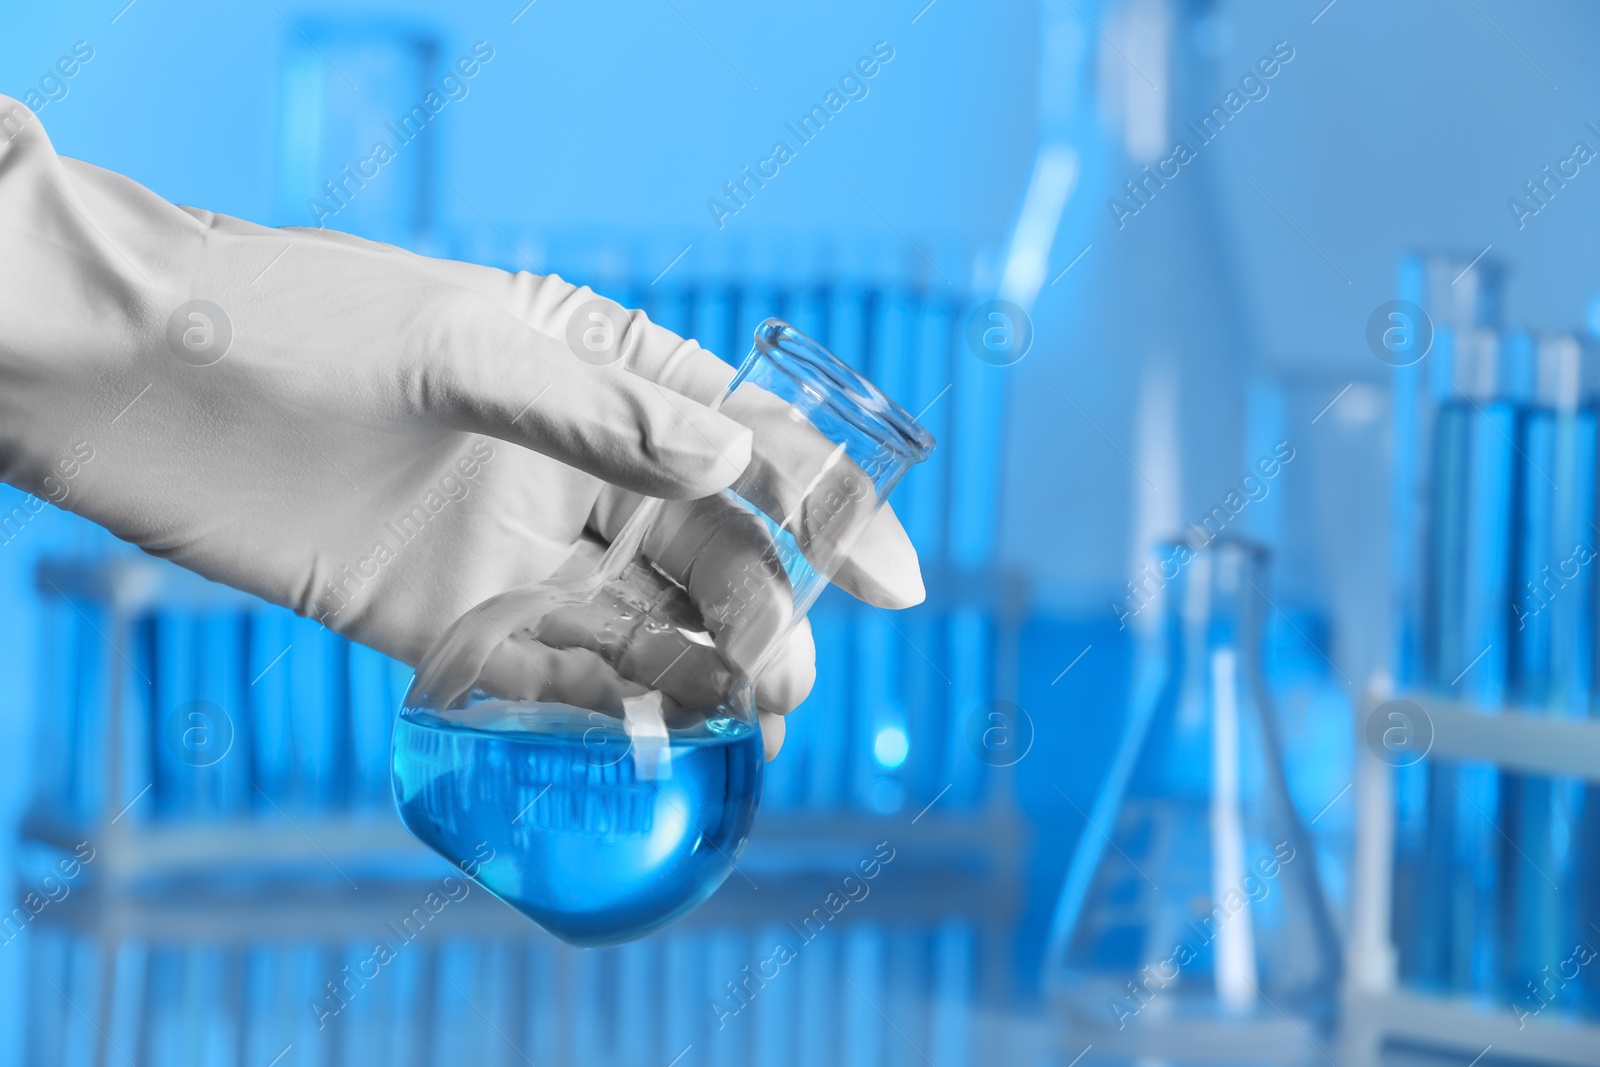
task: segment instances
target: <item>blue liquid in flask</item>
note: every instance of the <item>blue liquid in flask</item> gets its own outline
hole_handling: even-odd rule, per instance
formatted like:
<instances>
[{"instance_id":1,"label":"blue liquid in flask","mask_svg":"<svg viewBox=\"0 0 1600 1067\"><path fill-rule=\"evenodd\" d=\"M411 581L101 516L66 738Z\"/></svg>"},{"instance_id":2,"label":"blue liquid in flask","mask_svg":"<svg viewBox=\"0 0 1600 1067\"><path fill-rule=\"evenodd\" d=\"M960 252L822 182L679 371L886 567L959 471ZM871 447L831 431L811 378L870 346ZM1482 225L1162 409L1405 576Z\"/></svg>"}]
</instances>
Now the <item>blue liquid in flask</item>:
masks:
<instances>
[{"instance_id":1,"label":"blue liquid in flask","mask_svg":"<svg viewBox=\"0 0 1600 1067\"><path fill-rule=\"evenodd\" d=\"M394 735L394 788L401 819L413 835L458 865L475 862L491 848L493 857L479 866L476 881L556 936L581 946L609 945L644 936L684 915L710 896L728 876L751 830L761 793L765 759L759 728L728 717L713 717L691 728L673 730L657 747L634 750L620 720L563 705L492 702L475 706L470 726L425 709L403 710Z\"/></svg>"}]
</instances>

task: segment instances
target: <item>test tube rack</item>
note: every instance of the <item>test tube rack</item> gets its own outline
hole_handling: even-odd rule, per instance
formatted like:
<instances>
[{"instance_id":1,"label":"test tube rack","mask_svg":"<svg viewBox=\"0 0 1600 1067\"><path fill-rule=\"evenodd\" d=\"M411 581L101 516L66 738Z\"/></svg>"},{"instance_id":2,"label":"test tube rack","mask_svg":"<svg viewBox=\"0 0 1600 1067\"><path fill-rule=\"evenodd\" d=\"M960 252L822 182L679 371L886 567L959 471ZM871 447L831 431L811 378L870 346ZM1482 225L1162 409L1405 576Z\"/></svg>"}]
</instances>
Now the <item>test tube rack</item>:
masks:
<instances>
[{"instance_id":1,"label":"test tube rack","mask_svg":"<svg viewBox=\"0 0 1600 1067\"><path fill-rule=\"evenodd\" d=\"M149 556L121 555L87 564L43 563L37 588L71 627L92 663L76 663L97 701L69 701L61 716L39 715L42 791L21 825L24 852L47 858L91 841L96 854L71 896L42 913L33 932L30 968L50 976L100 1030L141 1047L162 1047L164 1023L144 1017L163 1008L152 983L178 966L195 997L241 996L241 972L257 965L308 969L337 978L351 946L383 917L405 915L450 868L405 832L387 798L318 811L274 801L264 790L235 790L236 804L193 811L155 811L149 750L168 741L150 720L155 709L133 698L142 681L131 634L149 612L283 612ZM802 803L767 814L715 903L688 916L650 950L621 950L617 981L683 961L695 975L738 979L758 939L807 915L880 840L892 843L899 882L887 883L840 925L840 944L819 952L808 972L860 954L866 968L851 981L876 983L904 952L953 954L926 977L956 999L923 1020L947 1047L991 1048L987 1017L971 1005L1004 1002L1025 840L1009 791L992 787L977 806L942 795L891 815L847 808L811 809ZM404 1023L425 1042L452 1017L445 977L481 992L505 981L598 980L595 969L481 891L451 913L448 932L418 950L416 967L434 1015ZM606 1044L572 1017L539 1009L540 1041L567 1052L553 1062L612 1062L589 1054ZM945 611L1010 584L949 579L930 611ZM843 984L829 977L796 995L822 1013L861 1014L834 994ZM38 1007L68 1041L95 1041L95 1036L44 993ZM98 787L68 798L48 773L51 749L74 765L68 777ZM251 1027L249 1006L230 1000L215 1007L230 1041ZM282 1014L303 1025L283 1040L311 1045L303 1002ZM351 1029L385 1034L415 1013L407 1010L389 1022L364 1021ZM908 948L914 930L940 930L933 948ZM515 1006L496 1000L483 1008L496 1018ZM37 881L23 867L18 896ZM248 733L247 714L238 714L233 728Z\"/></svg>"},{"instance_id":2,"label":"test tube rack","mask_svg":"<svg viewBox=\"0 0 1600 1067\"><path fill-rule=\"evenodd\" d=\"M331 877L341 870L390 871L403 878L431 870L434 856L403 829L387 796L387 736L409 671L400 664L386 665L396 682L375 696L394 697L387 706L364 709L365 724L377 737L331 745L337 757L378 763L366 776L380 788L318 808L271 795L253 764L234 770L233 800L152 814L152 793L161 774L200 778L216 769L177 762L158 748L169 742L160 722L172 709L151 707L133 696L150 681L135 661L131 632L152 611L286 613L149 556L121 555L95 563L42 563L37 587L89 645L88 660L75 663L82 692L104 699L77 700L40 718L37 799L23 819L22 838L66 851L88 838L99 853L93 867L97 878L121 885L217 869L277 872L320 869ZM740 866L775 873L846 869L889 830L916 817L917 832L906 836L916 863L955 870L986 872L999 886L1016 884L1024 835L1009 789L980 787L966 802L937 795L884 815L848 805L812 806L804 798L763 815ZM256 737L246 708L223 708L231 733ZM953 583L945 599L963 600L961 590L996 589L996 583ZM1006 626L1002 658L1014 657L1015 626ZM243 758L240 753L222 753L215 768ZM314 627L320 638L345 645L344 640ZM348 778L360 777L357 768L336 768ZM102 678L100 686L81 682L89 675ZM203 790L190 786L188 796L201 798ZM937 601L930 610L950 610Z\"/></svg>"},{"instance_id":3,"label":"test tube rack","mask_svg":"<svg viewBox=\"0 0 1600 1067\"><path fill-rule=\"evenodd\" d=\"M1575 1067L1591 1067L1600 1062L1600 1024L1557 1018L1553 1012L1523 1020L1508 1006L1467 999L1430 996L1398 986L1396 953L1391 934L1393 884L1395 769L1366 745L1365 724L1392 696L1379 690L1368 695L1356 725L1359 734L1353 787L1357 818L1345 989L1342 996L1341 1062L1351 1067L1378 1067L1391 1041L1461 1053L1464 1063L1476 1056ZM1600 719L1560 719L1544 713L1507 707L1492 711L1419 693L1403 696L1422 710L1432 725L1432 745L1422 758L1480 761L1510 771L1577 778L1600 784Z\"/></svg>"}]
</instances>

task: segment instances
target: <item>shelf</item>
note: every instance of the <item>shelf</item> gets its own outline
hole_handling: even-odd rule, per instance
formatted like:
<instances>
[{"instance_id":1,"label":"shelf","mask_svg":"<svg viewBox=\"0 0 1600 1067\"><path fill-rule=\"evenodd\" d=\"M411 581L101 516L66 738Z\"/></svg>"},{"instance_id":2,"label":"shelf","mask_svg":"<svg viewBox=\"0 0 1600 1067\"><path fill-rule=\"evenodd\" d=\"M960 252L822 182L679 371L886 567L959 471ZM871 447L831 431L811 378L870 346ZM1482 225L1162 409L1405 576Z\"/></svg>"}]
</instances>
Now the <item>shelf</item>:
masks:
<instances>
[{"instance_id":1,"label":"shelf","mask_svg":"<svg viewBox=\"0 0 1600 1067\"><path fill-rule=\"evenodd\" d=\"M112 939L137 938L157 942L234 945L278 941L348 940L354 932L380 929L381 920L408 916L429 892L438 892L452 871L436 859L425 876L380 881L357 875L354 886L334 877L315 883L299 880L242 885L185 885L182 892L123 892L94 885L47 906L34 923ZM839 914L843 922L933 926L950 919L962 919L1004 942L1017 900L998 900L993 882L975 877L945 876L932 880L907 875L897 881L883 877ZM725 881L710 901L674 922L677 931L736 928L754 930L787 920L798 923L812 914L828 893L839 891L838 875L775 880L759 875L753 884L734 874ZM448 936L537 941L550 939L507 905L475 886L449 908ZM16 936L16 920L7 933Z\"/></svg>"},{"instance_id":2,"label":"shelf","mask_svg":"<svg viewBox=\"0 0 1600 1067\"><path fill-rule=\"evenodd\" d=\"M1595 1067L1600 1064L1600 1025L1558 1018L1553 1012L1519 1021L1507 1001L1486 1003L1410 991L1397 986L1395 952L1391 942L1393 878L1395 766L1374 747L1359 742L1374 711L1386 702L1387 693L1369 695L1357 725L1358 742L1354 784L1358 828L1352 870L1350 931L1344 996L1341 1067L1373 1067L1385 1061L1384 1046L1396 1041L1460 1054L1461 1064L1484 1060ZM1535 709L1506 706L1490 710L1415 694L1402 697L1421 707L1434 727L1434 738L1427 759L1480 760L1508 770L1550 776L1568 776L1600 782L1600 719L1563 719Z\"/></svg>"},{"instance_id":3,"label":"shelf","mask_svg":"<svg viewBox=\"0 0 1600 1067\"><path fill-rule=\"evenodd\" d=\"M53 819L35 809L23 818L21 838L66 852L88 839L98 851L92 868L99 877L114 883L206 872L272 877L309 868L374 877L376 871L402 880L433 869L435 855L408 833L391 811L318 818L297 815L292 824L282 814L262 813L210 821L130 822L98 828ZM760 817L738 865L752 874L797 875L812 872L848 872L881 841L890 841L903 868L960 870L1011 879L1025 847L1025 831L1013 813L980 808L965 811L928 813L912 826L904 818L858 815L841 812L811 815L782 812Z\"/></svg>"},{"instance_id":4,"label":"shelf","mask_svg":"<svg viewBox=\"0 0 1600 1067\"><path fill-rule=\"evenodd\" d=\"M1544 775L1578 777L1600 784L1600 719L1565 718L1529 709L1506 707L1491 712L1466 704L1439 701L1431 697L1412 695L1402 698L1420 706L1432 722L1435 737L1428 758L1486 761L1508 769Z\"/></svg>"},{"instance_id":5,"label":"shelf","mask_svg":"<svg viewBox=\"0 0 1600 1067\"><path fill-rule=\"evenodd\" d=\"M24 816L20 829L22 840L69 852L80 842L91 841L98 855L89 867L96 880L118 884L153 877L181 876L199 872L217 872L271 874L313 868L329 868L333 871L391 869L407 874L432 868L431 853L389 813L300 820L292 824L280 815L152 824L130 822L100 827L60 821L35 810Z\"/></svg>"},{"instance_id":6,"label":"shelf","mask_svg":"<svg viewBox=\"0 0 1600 1067\"><path fill-rule=\"evenodd\" d=\"M1370 1054L1379 1052L1384 1042L1397 1039L1461 1052L1463 1065L1488 1051L1488 1058L1545 1063L1562 1067L1593 1067L1600 1062L1600 1025L1542 1016L1527 1019L1520 1030L1518 1018L1508 1009L1492 1008L1454 999L1434 998L1400 990L1352 994L1345 1002L1345 1037L1359 1042L1364 1038L1371 1043ZM1370 1061L1353 1048L1347 1062L1353 1067Z\"/></svg>"}]
</instances>

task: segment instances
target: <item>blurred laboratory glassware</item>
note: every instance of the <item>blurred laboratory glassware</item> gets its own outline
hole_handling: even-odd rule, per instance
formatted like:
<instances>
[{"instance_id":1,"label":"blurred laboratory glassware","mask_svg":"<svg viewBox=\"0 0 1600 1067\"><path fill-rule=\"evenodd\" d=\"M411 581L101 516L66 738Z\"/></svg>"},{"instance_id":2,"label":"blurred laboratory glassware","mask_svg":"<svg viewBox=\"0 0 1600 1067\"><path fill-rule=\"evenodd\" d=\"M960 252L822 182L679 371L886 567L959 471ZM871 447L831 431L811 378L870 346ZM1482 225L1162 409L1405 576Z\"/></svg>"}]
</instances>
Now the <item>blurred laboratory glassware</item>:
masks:
<instances>
[{"instance_id":1,"label":"blurred laboratory glassware","mask_svg":"<svg viewBox=\"0 0 1600 1067\"><path fill-rule=\"evenodd\" d=\"M1437 477L1455 461L1439 454L1438 421L1441 407L1452 395L1456 342L1460 332L1500 329L1504 271L1495 258L1475 251L1433 251L1406 254L1398 266L1398 297L1421 308L1434 335L1431 351L1418 361L1392 369L1391 564L1395 591L1396 643L1393 672L1403 690L1424 688L1438 681L1436 593ZM1434 904L1431 859L1437 844L1429 835L1434 763L1417 761L1395 768L1395 820L1393 860L1392 935L1401 979L1435 990L1446 985L1438 963L1448 920Z\"/></svg>"},{"instance_id":2,"label":"blurred laboratory glassware","mask_svg":"<svg viewBox=\"0 0 1600 1067\"><path fill-rule=\"evenodd\" d=\"M1576 336L1517 337L1534 361L1534 398L1517 416L1513 544L1514 580L1510 596L1510 699L1520 713L1572 717L1588 716L1593 682L1593 579L1596 459L1596 415L1593 404L1594 357ZM1580 912L1578 849L1586 789L1580 780L1514 773L1505 775L1505 825L1517 851L1507 857L1502 923L1506 945L1502 983L1513 1005L1531 1001L1529 987L1591 935L1578 920ZM1564 997L1554 1007L1576 1008L1577 997Z\"/></svg>"},{"instance_id":3,"label":"blurred laboratory glassware","mask_svg":"<svg viewBox=\"0 0 1600 1067\"><path fill-rule=\"evenodd\" d=\"M1525 401L1531 367L1525 346L1504 344L1497 332L1462 328L1442 336L1441 364L1449 357L1449 391L1439 405L1434 430L1429 536L1424 561L1425 603L1422 651L1423 683L1442 699L1464 702L1494 714L1506 700L1509 657L1508 607L1511 585L1512 499L1517 411ZM1433 760L1425 775L1424 856L1419 895L1396 910L1396 929L1415 921L1412 977L1426 989L1493 993L1504 958L1499 913L1502 884L1500 820L1502 804L1501 773L1489 763Z\"/></svg>"},{"instance_id":4,"label":"blurred laboratory glassware","mask_svg":"<svg viewBox=\"0 0 1600 1067\"><path fill-rule=\"evenodd\" d=\"M1339 947L1317 874L1315 851L1296 814L1284 775L1277 726L1260 665L1267 553L1250 542L1221 537L1204 545L1176 544L1162 556L1184 561L1170 582L1157 646L1144 653L1126 733L1075 852L1053 923L1045 977L1058 1004L1099 1054L1186 1059L1200 1053L1232 1063L1298 1063L1318 1055L1308 1038L1330 1022L1340 969Z\"/></svg>"},{"instance_id":5,"label":"blurred laboratory glassware","mask_svg":"<svg viewBox=\"0 0 1600 1067\"><path fill-rule=\"evenodd\" d=\"M1457 253L1437 252L1413 253L1402 258L1398 270L1398 297L1422 309L1434 338L1429 356L1392 370L1394 433L1392 520L1395 584L1399 598L1396 676L1403 688L1424 684L1423 631L1425 627L1432 479L1435 466L1435 424L1439 407L1452 392L1453 349L1459 331L1500 330L1504 270L1494 258L1473 252Z\"/></svg>"}]
</instances>

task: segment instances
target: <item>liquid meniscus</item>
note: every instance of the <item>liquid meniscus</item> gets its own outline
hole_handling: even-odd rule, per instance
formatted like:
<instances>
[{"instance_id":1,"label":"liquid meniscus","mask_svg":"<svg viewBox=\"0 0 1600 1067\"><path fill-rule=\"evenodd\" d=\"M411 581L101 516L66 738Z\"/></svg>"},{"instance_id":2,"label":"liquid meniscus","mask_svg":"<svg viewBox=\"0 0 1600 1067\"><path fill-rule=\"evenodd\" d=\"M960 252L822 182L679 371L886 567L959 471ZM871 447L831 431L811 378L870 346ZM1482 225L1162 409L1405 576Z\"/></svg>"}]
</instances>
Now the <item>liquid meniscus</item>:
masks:
<instances>
[{"instance_id":1,"label":"liquid meniscus","mask_svg":"<svg viewBox=\"0 0 1600 1067\"><path fill-rule=\"evenodd\" d=\"M401 818L411 833L457 865L475 865L477 882L563 940L585 946L613 944L645 935L675 920L709 897L727 877L751 830L760 795L765 760L759 728L728 717L712 718L689 730L673 730L657 742L633 745L620 720L563 705L493 702L472 707L469 725L433 711L409 708L401 714L394 736L394 790Z\"/></svg>"}]
</instances>

